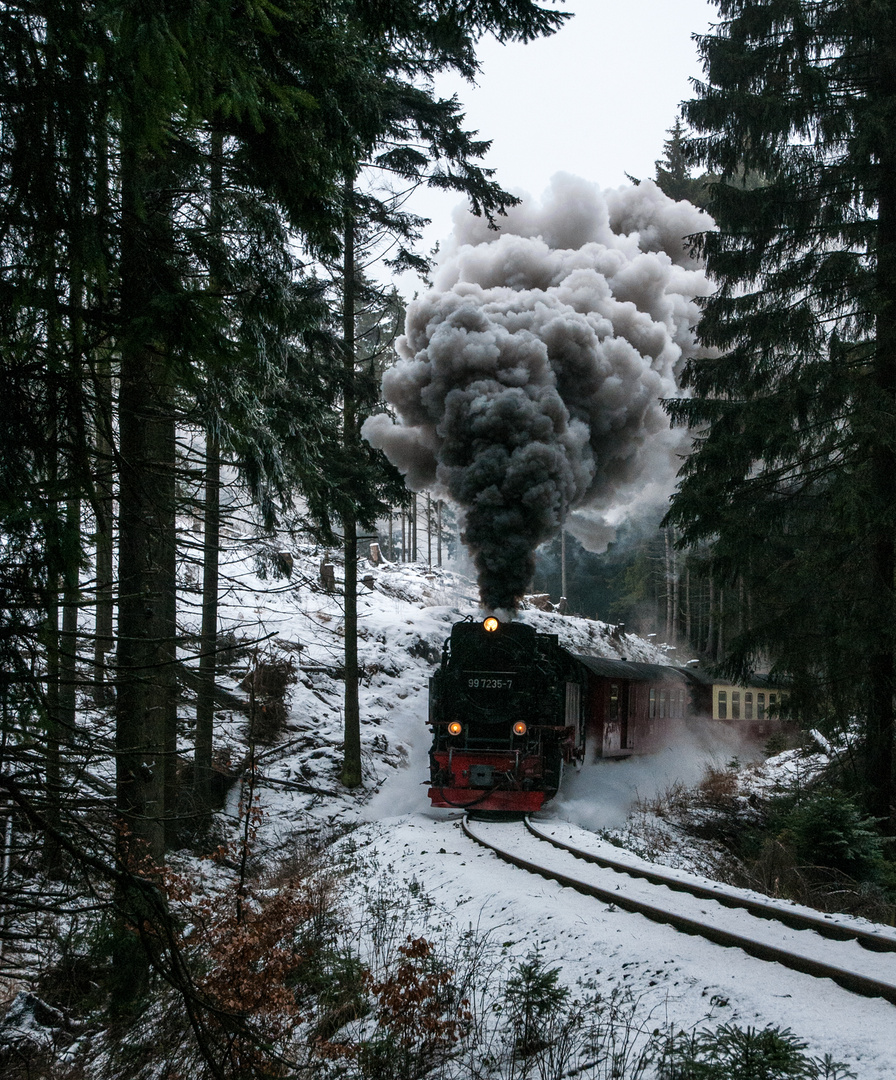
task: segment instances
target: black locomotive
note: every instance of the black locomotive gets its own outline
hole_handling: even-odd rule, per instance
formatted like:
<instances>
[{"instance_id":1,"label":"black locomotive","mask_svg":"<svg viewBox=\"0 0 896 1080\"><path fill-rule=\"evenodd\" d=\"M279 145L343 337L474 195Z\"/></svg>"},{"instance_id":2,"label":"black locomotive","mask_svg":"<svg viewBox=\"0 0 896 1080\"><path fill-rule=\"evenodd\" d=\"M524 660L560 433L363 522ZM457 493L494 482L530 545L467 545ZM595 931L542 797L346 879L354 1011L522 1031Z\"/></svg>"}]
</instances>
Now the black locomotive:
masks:
<instances>
[{"instance_id":1,"label":"black locomotive","mask_svg":"<svg viewBox=\"0 0 896 1080\"><path fill-rule=\"evenodd\" d=\"M480 622L466 621L455 624L444 647L440 667L431 679L429 721L433 734L429 796L433 806L495 811L532 812L557 793L564 764L599 757L619 757L656 750L668 737L677 720L682 721L692 712L691 679L686 671L671 667L572 654L558 643L557 635L538 633L529 625L489 617Z\"/></svg>"}]
</instances>

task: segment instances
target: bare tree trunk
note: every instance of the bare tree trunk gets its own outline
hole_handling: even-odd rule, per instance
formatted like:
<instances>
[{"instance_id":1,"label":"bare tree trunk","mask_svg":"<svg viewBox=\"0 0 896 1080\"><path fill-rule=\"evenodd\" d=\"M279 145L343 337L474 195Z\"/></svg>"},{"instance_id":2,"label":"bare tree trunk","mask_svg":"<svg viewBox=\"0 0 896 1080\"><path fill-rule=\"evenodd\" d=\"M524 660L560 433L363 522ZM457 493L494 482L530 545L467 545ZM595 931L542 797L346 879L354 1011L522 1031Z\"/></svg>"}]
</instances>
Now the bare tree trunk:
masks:
<instances>
[{"instance_id":1,"label":"bare tree trunk","mask_svg":"<svg viewBox=\"0 0 896 1080\"><path fill-rule=\"evenodd\" d=\"M747 625L746 614L746 596L744 580L742 576L738 579L738 633L744 634Z\"/></svg>"},{"instance_id":2,"label":"bare tree trunk","mask_svg":"<svg viewBox=\"0 0 896 1080\"><path fill-rule=\"evenodd\" d=\"M78 624L80 605L81 493L83 473L88 469L88 439L83 405L84 345L85 244L84 217L86 200L85 161L88 143L87 121L84 108L76 107L66 114L67 173L68 177L68 324L69 350L64 415L68 447L66 467L65 565L60 663L60 701L62 726L70 731L74 728L76 716L76 667L78 648ZM67 61L69 84L75 88L75 101L83 99L86 57L76 51Z\"/></svg>"},{"instance_id":3,"label":"bare tree trunk","mask_svg":"<svg viewBox=\"0 0 896 1080\"><path fill-rule=\"evenodd\" d=\"M678 552L675 547L675 538L674 529L670 528L671 583L672 603L672 611L671 640L672 644L678 644L681 619L680 584Z\"/></svg>"},{"instance_id":4,"label":"bare tree trunk","mask_svg":"<svg viewBox=\"0 0 896 1080\"><path fill-rule=\"evenodd\" d=\"M561 514L560 540L561 562L561 583L560 587L561 601L565 600L568 601L567 586L566 536L565 522L566 508L564 504Z\"/></svg>"},{"instance_id":5,"label":"bare tree trunk","mask_svg":"<svg viewBox=\"0 0 896 1080\"><path fill-rule=\"evenodd\" d=\"M691 593L691 571L689 563L685 571L685 636L688 644L692 646L692 616Z\"/></svg>"},{"instance_id":6,"label":"bare tree trunk","mask_svg":"<svg viewBox=\"0 0 896 1080\"><path fill-rule=\"evenodd\" d=\"M671 529L667 526L664 530L664 573L666 608L665 617L665 635L667 642L671 642L674 636L673 619L674 604L673 589L673 559L670 535Z\"/></svg>"},{"instance_id":7,"label":"bare tree trunk","mask_svg":"<svg viewBox=\"0 0 896 1080\"><path fill-rule=\"evenodd\" d=\"M715 659L717 655L715 648L715 621L716 617L715 604L715 593L714 580L710 576L709 583L709 591L706 646L706 651L711 658Z\"/></svg>"}]
</instances>

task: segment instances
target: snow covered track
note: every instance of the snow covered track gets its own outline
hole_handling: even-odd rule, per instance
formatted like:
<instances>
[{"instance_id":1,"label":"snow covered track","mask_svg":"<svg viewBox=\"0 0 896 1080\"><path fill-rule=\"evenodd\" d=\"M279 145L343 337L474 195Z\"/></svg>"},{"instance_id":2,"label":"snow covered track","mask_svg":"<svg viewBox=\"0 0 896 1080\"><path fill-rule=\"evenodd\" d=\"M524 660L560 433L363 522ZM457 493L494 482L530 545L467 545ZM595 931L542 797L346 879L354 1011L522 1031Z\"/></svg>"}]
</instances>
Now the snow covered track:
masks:
<instances>
[{"instance_id":1,"label":"snow covered track","mask_svg":"<svg viewBox=\"0 0 896 1080\"><path fill-rule=\"evenodd\" d=\"M896 1004L896 958L891 939L875 938L874 952L860 946L857 933L850 932L851 941L823 938L817 925L822 920L757 902L761 918L741 904L734 910L730 894L687 883L667 875L644 872L565 845L520 822L507 823L472 821L465 817L462 828L467 836L505 861L623 909L704 938L720 946L740 948L748 954L818 978L828 978L848 990ZM824 931L842 929L824 922ZM885 940L887 952L878 951Z\"/></svg>"},{"instance_id":2,"label":"snow covered track","mask_svg":"<svg viewBox=\"0 0 896 1080\"><path fill-rule=\"evenodd\" d=\"M887 937L878 932L868 931L846 922L836 922L830 917L793 910L771 899L753 899L722 887L716 888L685 879L672 873L639 866L583 850L549 835L526 818L526 828L535 836L587 862L678 891L686 892L696 897L715 901L726 907L740 908L759 918L775 920L795 930L813 930L824 937L842 941L855 940L864 948L877 952L896 951L896 937Z\"/></svg>"}]
</instances>

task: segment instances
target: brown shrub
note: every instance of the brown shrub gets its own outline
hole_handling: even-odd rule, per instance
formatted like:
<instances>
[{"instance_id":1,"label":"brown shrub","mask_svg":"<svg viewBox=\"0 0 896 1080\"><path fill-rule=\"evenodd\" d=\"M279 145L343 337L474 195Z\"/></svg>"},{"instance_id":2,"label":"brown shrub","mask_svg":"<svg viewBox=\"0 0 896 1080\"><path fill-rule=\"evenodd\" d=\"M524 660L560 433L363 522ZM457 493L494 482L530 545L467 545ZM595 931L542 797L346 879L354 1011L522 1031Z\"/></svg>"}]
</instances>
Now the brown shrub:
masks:
<instances>
[{"instance_id":1,"label":"brown shrub","mask_svg":"<svg viewBox=\"0 0 896 1080\"><path fill-rule=\"evenodd\" d=\"M707 766L699 786L699 798L703 805L716 809L728 809L738 791L738 781L736 773L727 769L719 769L712 766Z\"/></svg>"},{"instance_id":2,"label":"brown shrub","mask_svg":"<svg viewBox=\"0 0 896 1080\"><path fill-rule=\"evenodd\" d=\"M290 686L296 682L296 664L292 657L271 653L264 657L255 659L252 667L239 685L250 694L250 713L251 735L257 743L268 744L274 742L284 729L288 713L287 693Z\"/></svg>"}]
</instances>

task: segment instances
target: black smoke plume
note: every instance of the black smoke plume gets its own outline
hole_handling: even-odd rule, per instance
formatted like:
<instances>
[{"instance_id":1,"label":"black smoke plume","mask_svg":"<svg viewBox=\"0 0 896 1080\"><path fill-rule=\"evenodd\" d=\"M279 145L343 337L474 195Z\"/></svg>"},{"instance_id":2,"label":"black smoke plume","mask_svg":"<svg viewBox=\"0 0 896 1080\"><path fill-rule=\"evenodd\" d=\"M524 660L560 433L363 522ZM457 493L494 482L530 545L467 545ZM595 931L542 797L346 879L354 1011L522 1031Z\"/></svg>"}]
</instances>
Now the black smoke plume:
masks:
<instances>
[{"instance_id":1,"label":"black smoke plume","mask_svg":"<svg viewBox=\"0 0 896 1080\"><path fill-rule=\"evenodd\" d=\"M497 235L469 214L457 218L453 240L437 272L434 289L410 304L398 362L383 376L384 393L399 419L380 414L366 420L363 434L405 473L410 488L444 494L462 509L463 538L476 564L483 607L492 610L513 610L531 582L536 548L556 533L565 516L567 528L590 550L603 550L620 522L667 501L687 437L671 429L660 399L679 395L678 374L696 348L693 330L700 313L694 299L711 291L684 238L712 223L690 204L672 202L652 182L602 193L586 181L563 175L556 177L542 205L525 201L511 212Z\"/></svg>"}]
</instances>

